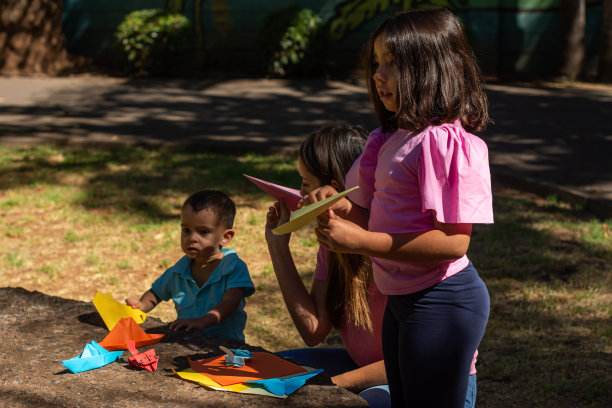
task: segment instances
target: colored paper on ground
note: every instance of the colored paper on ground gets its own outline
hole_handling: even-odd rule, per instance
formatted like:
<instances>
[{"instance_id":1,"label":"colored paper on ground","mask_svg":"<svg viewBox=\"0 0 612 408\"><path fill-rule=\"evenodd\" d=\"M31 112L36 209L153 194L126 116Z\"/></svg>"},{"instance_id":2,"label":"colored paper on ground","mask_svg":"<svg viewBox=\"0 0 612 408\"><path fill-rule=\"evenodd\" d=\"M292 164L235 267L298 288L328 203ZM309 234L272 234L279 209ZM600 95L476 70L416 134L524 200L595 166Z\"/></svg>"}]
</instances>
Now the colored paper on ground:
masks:
<instances>
[{"instance_id":1,"label":"colored paper on ground","mask_svg":"<svg viewBox=\"0 0 612 408\"><path fill-rule=\"evenodd\" d=\"M259 384L265 387L270 392L276 395L290 395L305 384L307 380L315 376L323 371L323 369L317 370L284 378L276 378L244 382L247 384Z\"/></svg>"},{"instance_id":2,"label":"colored paper on ground","mask_svg":"<svg viewBox=\"0 0 612 408\"><path fill-rule=\"evenodd\" d=\"M130 365L142 368L150 372L156 371L158 365L159 357L155 354L155 350L153 349L148 350L142 353L139 353L135 346L134 340L129 340L127 344L129 350L132 355L128 360Z\"/></svg>"},{"instance_id":3,"label":"colored paper on ground","mask_svg":"<svg viewBox=\"0 0 612 408\"><path fill-rule=\"evenodd\" d=\"M131 306L117 302L113 299L111 293L104 293L96 292L93 301L93 303L110 332L119 321L120 320L125 317L132 317L136 323L141 324L145 321L147 315L140 310L132 308Z\"/></svg>"},{"instance_id":4,"label":"colored paper on ground","mask_svg":"<svg viewBox=\"0 0 612 408\"><path fill-rule=\"evenodd\" d=\"M275 354L264 352L255 352L252 359L247 362L243 367L227 366L225 363L225 356L220 356L207 359L193 361L189 359L190 368L207 376L216 382L224 386L247 381L260 380L279 377L288 375L304 373L305 369Z\"/></svg>"},{"instance_id":5,"label":"colored paper on ground","mask_svg":"<svg viewBox=\"0 0 612 408\"><path fill-rule=\"evenodd\" d=\"M187 381L190 381L198 384L206 388L219 391L227 391L239 393L263 395L279 398L286 398L286 395L276 395L266 390L263 386L255 384L249 384L249 385L242 383L234 384L226 386L219 384L208 377L190 368L179 372L173 370L179 377Z\"/></svg>"},{"instance_id":6,"label":"colored paper on ground","mask_svg":"<svg viewBox=\"0 0 612 408\"><path fill-rule=\"evenodd\" d=\"M191 381L209 389L223 391L227 391L241 393L254 394L268 396L278 398L287 398L289 394L276 394L268 391L264 385L253 383L242 383L223 386L205 375L190 368L179 372L173 370L179 377L187 381ZM304 383L309 378L311 378L324 370L318 370L308 367L302 367L308 372L304 374L300 374L285 376L276 379L281 380L289 379L296 377L308 376L308 378L304 379ZM312 375L307 376L312 373Z\"/></svg>"},{"instance_id":7,"label":"colored paper on ground","mask_svg":"<svg viewBox=\"0 0 612 408\"><path fill-rule=\"evenodd\" d=\"M247 178L268 194L278 201L284 203L284 204L290 212L296 211L298 209L297 204L302 198L300 191L268 182L260 179L243 174Z\"/></svg>"},{"instance_id":8,"label":"colored paper on ground","mask_svg":"<svg viewBox=\"0 0 612 408\"><path fill-rule=\"evenodd\" d=\"M110 351L115 350L125 350L129 348L127 344L129 340L134 340L135 344L135 347L140 347L154 344L160 341L164 334L148 334L131 318L122 318L100 344L101 346Z\"/></svg>"},{"instance_id":9,"label":"colored paper on ground","mask_svg":"<svg viewBox=\"0 0 612 408\"><path fill-rule=\"evenodd\" d=\"M71 359L62 361L62 364L69 370L74 373L77 373L102 367L120 358L123 352L121 351L108 351L94 341L92 341L86 345L81 355Z\"/></svg>"},{"instance_id":10,"label":"colored paper on ground","mask_svg":"<svg viewBox=\"0 0 612 408\"><path fill-rule=\"evenodd\" d=\"M360 187L356 186L323 200L299 209L291 213L289 221L272 230L273 234L280 235L296 231L314 219L320 214L333 205L338 201L351 192L359 188Z\"/></svg>"}]
</instances>

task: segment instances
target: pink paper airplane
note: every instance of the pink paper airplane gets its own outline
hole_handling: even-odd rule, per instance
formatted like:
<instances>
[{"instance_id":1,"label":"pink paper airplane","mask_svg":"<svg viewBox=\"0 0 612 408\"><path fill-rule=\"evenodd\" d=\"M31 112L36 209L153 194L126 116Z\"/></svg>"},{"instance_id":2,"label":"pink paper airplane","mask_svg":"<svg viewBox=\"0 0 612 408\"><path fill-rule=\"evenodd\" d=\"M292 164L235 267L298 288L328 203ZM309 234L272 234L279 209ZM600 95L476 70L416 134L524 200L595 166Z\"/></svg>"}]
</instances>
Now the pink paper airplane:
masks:
<instances>
[{"instance_id":1,"label":"pink paper airplane","mask_svg":"<svg viewBox=\"0 0 612 408\"><path fill-rule=\"evenodd\" d=\"M297 204L302 198L300 191L275 184L243 174L244 176L258 186L258 187L278 201L282 202L290 212L297 210Z\"/></svg>"}]
</instances>

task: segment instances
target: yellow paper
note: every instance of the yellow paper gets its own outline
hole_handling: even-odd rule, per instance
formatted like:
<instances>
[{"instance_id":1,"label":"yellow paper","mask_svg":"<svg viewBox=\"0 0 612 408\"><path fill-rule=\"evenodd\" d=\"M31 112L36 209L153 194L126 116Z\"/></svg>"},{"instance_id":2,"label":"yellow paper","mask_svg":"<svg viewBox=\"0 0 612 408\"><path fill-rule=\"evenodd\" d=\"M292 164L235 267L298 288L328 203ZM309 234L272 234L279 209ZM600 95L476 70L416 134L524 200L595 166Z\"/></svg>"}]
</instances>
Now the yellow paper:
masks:
<instances>
[{"instance_id":1,"label":"yellow paper","mask_svg":"<svg viewBox=\"0 0 612 408\"><path fill-rule=\"evenodd\" d=\"M185 380L197 383L202 386L213 390L252 394L256 394L280 398L287 398L287 395L277 395L270 392L260 386L241 383L224 386L217 383L205 375L198 372L190 368L179 372L173 370L178 376Z\"/></svg>"},{"instance_id":2,"label":"yellow paper","mask_svg":"<svg viewBox=\"0 0 612 408\"><path fill-rule=\"evenodd\" d=\"M333 205L342 198L359 187L357 186L323 200L299 209L291 213L289 221L275 228L272 232L277 235L281 235L295 231L303 227L320 214Z\"/></svg>"},{"instance_id":3,"label":"yellow paper","mask_svg":"<svg viewBox=\"0 0 612 408\"><path fill-rule=\"evenodd\" d=\"M110 332L120 320L125 317L132 317L137 324L144 323L147 315L143 312L128 305L114 301L110 293L104 293L96 292L93 303Z\"/></svg>"}]
</instances>

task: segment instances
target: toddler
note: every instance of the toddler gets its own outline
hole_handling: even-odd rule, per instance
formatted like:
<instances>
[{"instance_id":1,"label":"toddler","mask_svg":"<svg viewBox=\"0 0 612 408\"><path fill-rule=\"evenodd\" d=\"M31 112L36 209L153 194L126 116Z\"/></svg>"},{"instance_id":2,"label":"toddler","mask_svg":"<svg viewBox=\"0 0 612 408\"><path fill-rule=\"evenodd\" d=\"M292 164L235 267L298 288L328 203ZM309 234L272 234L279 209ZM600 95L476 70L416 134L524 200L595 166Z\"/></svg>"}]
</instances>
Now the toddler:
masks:
<instances>
[{"instance_id":1,"label":"toddler","mask_svg":"<svg viewBox=\"0 0 612 408\"><path fill-rule=\"evenodd\" d=\"M234 202L222 192L213 190L205 190L193 194L185 200L181 210L181 247L185 255L174 265L165 271L138 300L131 298L126 299L126 304L147 313L161 301L173 300L178 317L169 327L174 330L202 330L208 335L244 341L243 331L246 324L245 298L254 294L254 287L246 265L238 256L234 250L224 247L230 243L235 234L233 223L236 211Z\"/></svg>"}]
</instances>

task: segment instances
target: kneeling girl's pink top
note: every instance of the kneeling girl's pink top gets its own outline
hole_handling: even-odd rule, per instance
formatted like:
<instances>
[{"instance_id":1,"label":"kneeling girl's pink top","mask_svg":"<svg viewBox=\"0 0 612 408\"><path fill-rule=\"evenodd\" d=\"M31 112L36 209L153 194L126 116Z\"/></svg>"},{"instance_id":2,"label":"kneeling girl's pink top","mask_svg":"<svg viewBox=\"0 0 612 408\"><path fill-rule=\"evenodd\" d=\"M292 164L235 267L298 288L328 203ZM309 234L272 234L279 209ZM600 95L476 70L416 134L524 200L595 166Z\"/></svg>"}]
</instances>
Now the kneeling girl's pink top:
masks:
<instances>
[{"instance_id":1,"label":"kneeling girl's pink top","mask_svg":"<svg viewBox=\"0 0 612 408\"><path fill-rule=\"evenodd\" d=\"M383 359L382 348L382 323L387 297L380 292L373 281L368 288L368 302L373 331L366 330L368 329L357 328L345 318L339 329L345 348L355 363L361 367L379 361ZM314 279L325 281L327 280L327 274L329 251L323 248L319 248L316 268L314 274Z\"/></svg>"},{"instance_id":2,"label":"kneeling girl's pink top","mask_svg":"<svg viewBox=\"0 0 612 408\"><path fill-rule=\"evenodd\" d=\"M359 194L349 197L357 204L370 210L368 229L374 232L397 234L430 230L434 229L434 215L440 223L493 223L493 217L488 152L486 145L481 139L465 131L459 121L435 126L430 126L420 132L412 132L400 129L390 135L378 129L370 134L359 164ZM424 264L415 264L373 257L374 279L379 290L386 295L396 295L413 293L432 286L465 268L469 262L467 256L455 260Z\"/></svg>"}]
</instances>

